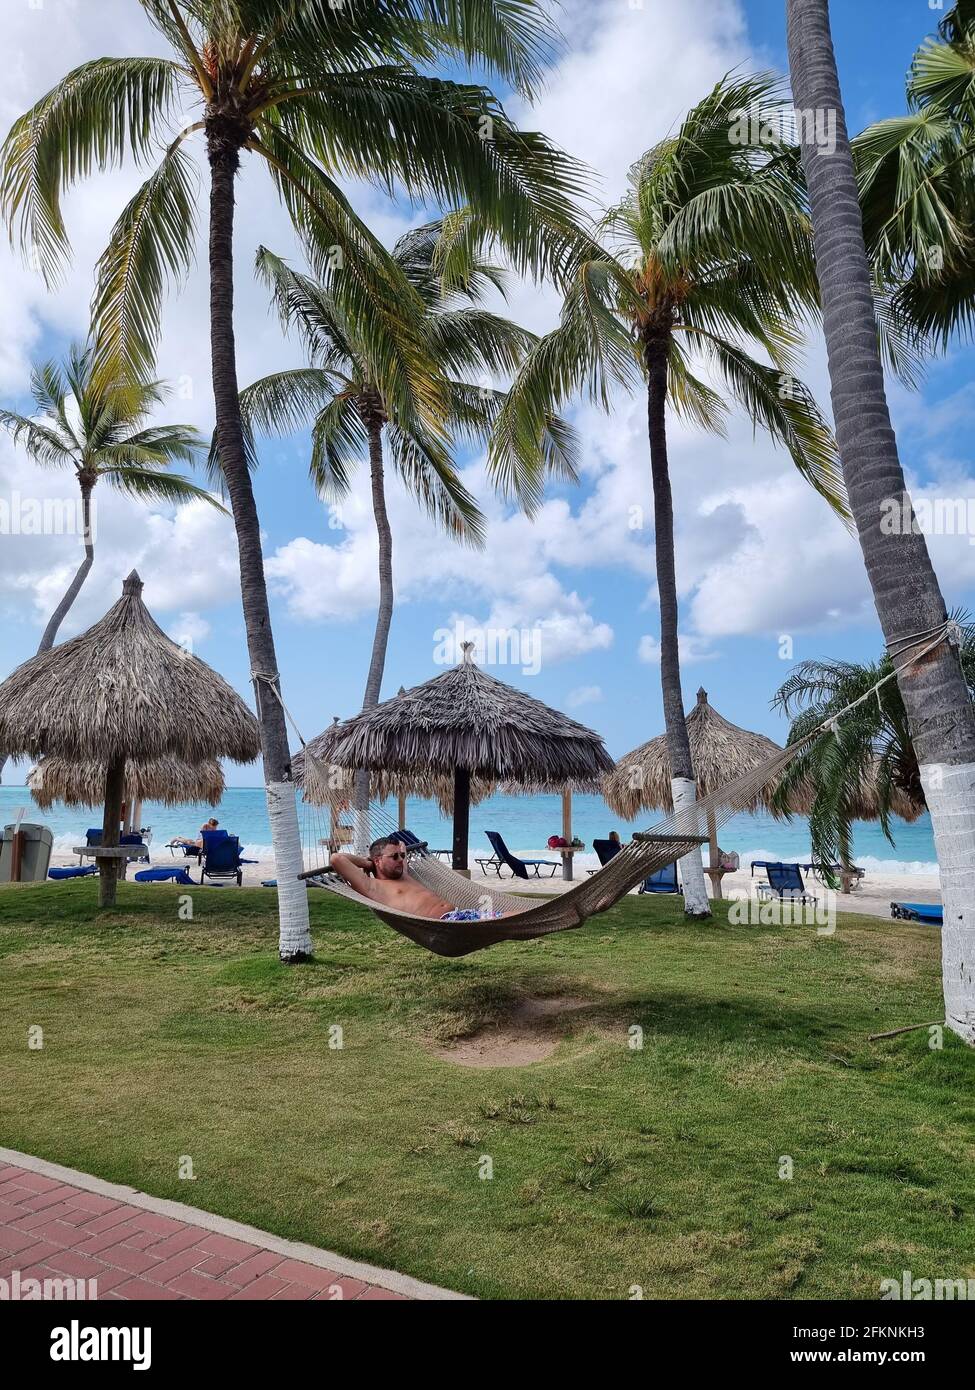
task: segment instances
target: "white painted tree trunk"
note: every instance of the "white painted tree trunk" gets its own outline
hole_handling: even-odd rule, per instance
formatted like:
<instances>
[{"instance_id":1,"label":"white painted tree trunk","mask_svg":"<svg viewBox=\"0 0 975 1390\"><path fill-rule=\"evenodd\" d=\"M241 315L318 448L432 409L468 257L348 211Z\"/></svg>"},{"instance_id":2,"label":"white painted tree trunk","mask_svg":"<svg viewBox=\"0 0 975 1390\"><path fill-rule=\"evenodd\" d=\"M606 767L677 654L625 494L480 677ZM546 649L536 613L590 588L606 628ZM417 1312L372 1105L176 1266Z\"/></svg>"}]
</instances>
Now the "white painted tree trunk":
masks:
<instances>
[{"instance_id":1,"label":"white painted tree trunk","mask_svg":"<svg viewBox=\"0 0 975 1390\"><path fill-rule=\"evenodd\" d=\"M699 846L679 860L686 912L689 916L707 916L710 910L704 875L701 850ZM675 813L696 803L696 784L689 779L674 777L670 780ZM694 815L688 817L691 829L696 832Z\"/></svg>"},{"instance_id":2,"label":"white painted tree trunk","mask_svg":"<svg viewBox=\"0 0 975 1390\"><path fill-rule=\"evenodd\" d=\"M972 858L971 848L975 835L975 763L958 764L921 764L920 775L931 818L940 873L943 908L942 946L943 983L947 1025L970 1045L975 1045L975 882L975 862Z\"/></svg>"},{"instance_id":3,"label":"white painted tree trunk","mask_svg":"<svg viewBox=\"0 0 975 1390\"><path fill-rule=\"evenodd\" d=\"M368 796L368 772L364 775L366 783L364 804L358 799L361 794L357 779L356 791L358 803L353 806L354 853L360 856L366 856L372 839L369 801Z\"/></svg>"},{"instance_id":4,"label":"white painted tree trunk","mask_svg":"<svg viewBox=\"0 0 975 1390\"><path fill-rule=\"evenodd\" d=\"M305 881L298 877L304 868L294 783L286 781L266 783L266 795L277 879L280 927L279 932L279 952L282 958L293 960L312 956L312 945L309 927L308 896Z\"/></svg>"}]
</instances>

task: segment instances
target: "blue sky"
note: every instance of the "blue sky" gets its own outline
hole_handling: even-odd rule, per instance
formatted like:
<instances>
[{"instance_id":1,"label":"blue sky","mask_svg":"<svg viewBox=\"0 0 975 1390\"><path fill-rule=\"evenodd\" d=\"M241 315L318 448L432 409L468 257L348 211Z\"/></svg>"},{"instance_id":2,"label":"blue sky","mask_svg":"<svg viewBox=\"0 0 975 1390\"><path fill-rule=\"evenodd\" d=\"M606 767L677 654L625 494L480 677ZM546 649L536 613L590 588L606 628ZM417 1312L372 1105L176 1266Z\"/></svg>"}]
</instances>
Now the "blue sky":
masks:
<instances>
[{"instance_id":1,"label":"blue sky","mask_svg":"<svg viewBox=\"0 0 975 1390\"><path fill-rule=\"evenodd\" d=\"M460 459L490 518L487 552L474 556L438 535L394 483L390 485L397 597L383 694L434 676L440 631L462 622L543 632L539 673L506 664L492 670L601 731L615 756L661 731L651 528L632 529L633 508L651 509L643 401L620 397L608 418L584 407L572 413L585 445L581 486L554 488L533 526L491 497L479 457ZM793 471L789 460L738 420L724 442L673 426L671 435L687 707L700 683L726 718L783 740L786 727L768 706L794 660L824 655L874 659L881 645L857 547ZM702 0L692 8L643 0L643 7L565 0L566 55L533 112L511 103L523 125L535 125L602 172L607 201L618 193L627 166L668 130L723 72L739 63L785 69L784 0ZM371 644L375 599L375 551L365 477L339 517L318 503L306 478L307 437L268 443L256 481L285 697L307 737L359 706ZM112 497L102 498L95 569L66 637L104 613L132 563L144 574L146 601L166 631L193 639L195 650L246 693L248 669L230 523L200 507L153 514ZM84 326L92 263L138 175L128 169L96 180L68 203L76 262L64 288L53 297L1 247L0 276L9 310L0 361L0 399L23 406L28 361L57 351ZM0 102L4 127L71 65L104 52L141 52L154 41L134 0L88 4L49 0L43 12L22 11L12 23L13 77ZM914 49L940 16L921 0L841 0L833 5L834 35L851 130L903 109L904 74ZM932 368L920 394L892 384L891 397L905 469L923 495L971 494L972 349L959 349ZM249 269L258 243L295 254L269 184L250 169L241 181L238 223L240 381L300 360L296 347L283 342ZM77 561L72 537L4 538L0 567L1 661L6 671L33 652L42 625ZM159 369L178 389L167 414L208 428L211 409L206 367L205 278L199 268L184 295L167 305ZM975 554L966 537L937 537L931 545L949 605L973 602ZM65 483L38 475L5 441L0 441L0 483L5 493L60 495ZM551 288L519 285L511 292L510 313L536 330L552 325L558 306ZM418 217L366 189L353 188L356 206L389 242ZM824 353L814 342L806 362L806 378L828 408ZM252 786L255 769L232 769L229 781ZM55 21L59 43L46 42Z\"/></svg>"}]
</instances>

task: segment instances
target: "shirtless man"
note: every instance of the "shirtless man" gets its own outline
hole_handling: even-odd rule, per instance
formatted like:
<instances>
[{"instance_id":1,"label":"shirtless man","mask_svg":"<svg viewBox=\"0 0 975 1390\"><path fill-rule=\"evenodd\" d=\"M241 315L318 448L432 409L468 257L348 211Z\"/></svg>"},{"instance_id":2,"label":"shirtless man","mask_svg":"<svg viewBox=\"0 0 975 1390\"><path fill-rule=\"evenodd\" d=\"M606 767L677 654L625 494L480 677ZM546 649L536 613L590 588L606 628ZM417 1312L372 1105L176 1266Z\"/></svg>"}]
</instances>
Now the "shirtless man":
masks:
<instances>
[{"instance_id":1,"label":"shirtless man","mask_svg":"<svg viewBox=\"0 0 975 1390\"><path fill-rule=\"evenodd\" d=\"M332 854L329 866L361 895L405 913L437 920L454 921L484 920L513 914L473 909L457 909L408 875L405 847L397 839L383 837L370 845L368 858L342 853Z\"/></svg>"}]
</instances>

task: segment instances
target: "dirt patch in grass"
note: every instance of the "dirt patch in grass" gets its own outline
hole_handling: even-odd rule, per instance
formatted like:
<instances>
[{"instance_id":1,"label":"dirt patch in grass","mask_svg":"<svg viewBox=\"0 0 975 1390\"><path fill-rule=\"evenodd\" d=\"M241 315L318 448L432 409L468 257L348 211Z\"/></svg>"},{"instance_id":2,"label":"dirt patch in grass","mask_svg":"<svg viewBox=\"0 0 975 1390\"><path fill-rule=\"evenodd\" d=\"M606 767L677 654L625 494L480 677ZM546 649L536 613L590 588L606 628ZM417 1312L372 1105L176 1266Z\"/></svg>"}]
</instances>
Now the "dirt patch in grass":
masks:
<instances>
[{"instance_id":1,"label":"dirt patch in grass","mask_svg":"<svg viewBox=\"0 0 975 1390\"><path fill-rule=\"evenodd\" d=\"M511 1067L526 1066L550 1057L571 1030L571 1016L594 1005L594 1000L572 995L555 995L537 998L526 996L516 999L508 1010L477 1031L449 1046L435 1046L431 1049L436 1056L457 1065L476 1068Z\"/></svg>"}]
</instances>

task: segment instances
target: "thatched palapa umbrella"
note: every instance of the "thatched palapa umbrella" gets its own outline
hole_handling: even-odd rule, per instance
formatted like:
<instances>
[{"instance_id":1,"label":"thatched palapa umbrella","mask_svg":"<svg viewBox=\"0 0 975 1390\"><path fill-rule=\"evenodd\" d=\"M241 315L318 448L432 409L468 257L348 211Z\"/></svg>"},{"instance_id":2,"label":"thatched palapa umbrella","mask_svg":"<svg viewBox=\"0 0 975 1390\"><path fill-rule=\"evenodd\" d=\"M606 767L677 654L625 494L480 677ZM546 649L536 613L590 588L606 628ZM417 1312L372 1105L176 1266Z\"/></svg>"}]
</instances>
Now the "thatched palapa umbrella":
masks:
<instances>
[{"instance_id":1,"label":"thatched palapa umbrella","mask_svg":"<svg viewBox=\"0 0 975 1390\"><path fill-rule=\"evenodd\" d=\"M123 584L122 597L103 618L84 633L28 660L0 685L0 745L16 756L64 758L68 763L98 762L105 768L102 853L96 856L100 872L99 904L110 907L115 901L121 811L127 764L174 757L191 765L224 757L240 762L254 761L260 750L258 723L238 694L209 666L177 645L159 628L141 600L142 582L134 570Z\"/></svg>"},{"instance_id":2,"label":"thatched palapa umbrella","mask_svg":"<svg viewBox=\"0 0 975 1390\"><path fill-rule=\"evenodd\" d=\"M881 817L881 794L879 784L880 761L875 758L854 791L846 795L846 811L851 820L878 821ZM794 814L811 816L817 794L813 780L807 776L796 787L785 783L770 809L776 818L787 818ZM889 812L908 822L914 822L925 812L926 806L901 787L893 785L887 799ZM852 863L852 848L848 831L841 825L838 837L840 864L838 876L843 894L849 893L861 876ZM783 794L787 802L785 806L779 804Z\"/></svg>"},{"instance_id":3,"label":"thatched palapa umbrella","mask_svg":"<svg viewBox=\"0 0 975 1390\"><path fill-rule=\"evenodd\" d=\"M340 717L335 715L331 726L310 742L292 758L292 775L305 803L330 810L330 826L327 843L332 852L353 837L350 829L343 837L340 821L342 813L347 810L354 788L354 771L339 765L333 754L339 737ZM374 771L369 776L369 800L383 802L395 796L397 802L397 822L400 829L406 829L405 805L407 798L435 801L444 816L453 815L453 778L420 774L392 774ZM470 802L474 806L494 792L495 783L473 778L470 791Z\"/></svg>"},{"instance_id":4,"label":"thatched palapa umbrella","mask_svg":"<svg viewBox=\"0 0 975 1390\"><path fill-rule=\"evenodd\" d=\"M130 805L149 800L158 801L170 806L201 802L217 805L222 797L225 785L222 767L214 760L206 760L193 766L171 755L149 761L127 761L123 781L123 800ZM55 756L42 758L28 776L27 785L36 803L46 811L57 801L70 806L93 807L103 804L107 769L105 763L91 760L79 763Z\"/></svg>"},{"instance_id":5,"label":"thatched palapa umbrella","mask_svg":"<svg viewBox=\"0 0 975 1390\"><path fill-rule=\"evenodd\" d=\"M465 643L462 663L424 683L351 718L333 730L332 757L337 766L374 771L393 778L399 775L450 780L453 791L453 868L466 871L468 865L469 812L472 782L509 782L529 791L561 792L568 782L581 790L599 790L602 776L614 767L599 734L483 671L472 660L473 643Z\"/></svg>"},{"instance_id":6,"label":"thatched palapa umbrella","mask_svg":"<svg viewBox=\"0 0 975 1390\"><path fill-rule=\"evenodd\" d=\"M698 798L707 796L736 779L746 775L780 751L779 746L765 736L742 729L726 720L709 704L706 691L702 688L697 691L697 704L686 717ZM641 809L672 811L671 772L666 736L660 735L635 749L618 760L615 770L604 780L602 789L605 800L616 813L632 820ZM710 850L708 874L711 879L715 897L720 898L722 873L718 861L717 831L714 816L708 816L708 827ZM735 808L742 811L771 808L769 800L775 784L771 783L757 791L754 797Z\"/></svg>"}]
</instances>

